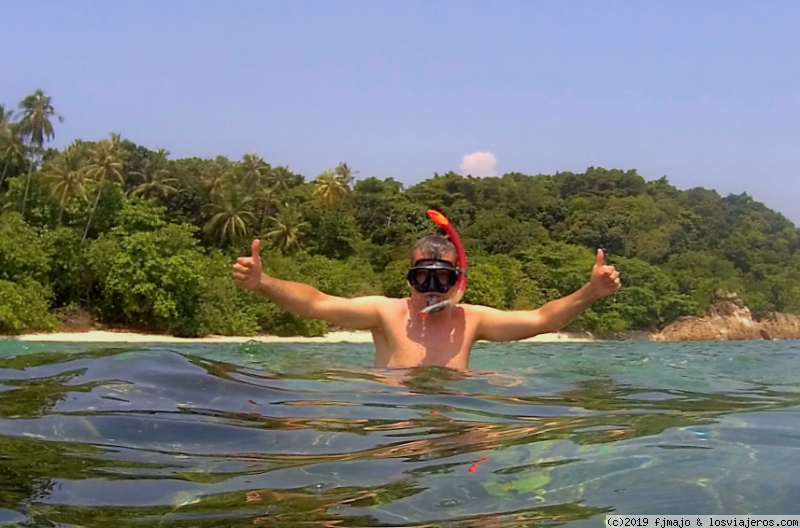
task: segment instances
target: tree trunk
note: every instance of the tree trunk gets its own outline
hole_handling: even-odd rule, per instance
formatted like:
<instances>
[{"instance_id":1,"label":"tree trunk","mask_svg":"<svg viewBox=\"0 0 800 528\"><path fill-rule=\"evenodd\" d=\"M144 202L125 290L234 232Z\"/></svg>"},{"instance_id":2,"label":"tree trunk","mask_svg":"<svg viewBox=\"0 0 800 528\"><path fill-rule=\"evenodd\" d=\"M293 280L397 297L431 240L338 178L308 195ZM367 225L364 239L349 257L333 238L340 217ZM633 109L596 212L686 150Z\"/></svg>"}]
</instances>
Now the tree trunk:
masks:
<instances>
[{"instance_id":1,"label":"tree trunk","mask_svg":"<svg viewBox=\"0 0 800 528\"><path fill-rule=\"evenodd\" d=\"M1 177L0 178L0 189L2 189L2 185L4 182L6 175L7 170L10 163L10 160L7 160Z\"/></svg>"},{"instance_id":2,"label":"tree trunk","mask_svg":"<svg viewBox=\"0 0 800 528\"><path fill-rule=\"evenodd\" d=\"M31 163L29 169L27 177L22 208L22 214L23 218L25 217L27 198L28 200L29 189L32 171L33 169L33 163Z\"/></svg>"},{"instance_id":3,"label":"tree trunk","mask_svg":"<svg viewBox=\"0 0 800 528\"><path fill-rule=\"evenodd\" d=\"M99 202L102 190L102 184L105 183L101 181L100 185L98 186L98 190L95 202L93 206L83 237L82 242L86 240L91 223L92 220Z\"/></svg>"}]
</instances>

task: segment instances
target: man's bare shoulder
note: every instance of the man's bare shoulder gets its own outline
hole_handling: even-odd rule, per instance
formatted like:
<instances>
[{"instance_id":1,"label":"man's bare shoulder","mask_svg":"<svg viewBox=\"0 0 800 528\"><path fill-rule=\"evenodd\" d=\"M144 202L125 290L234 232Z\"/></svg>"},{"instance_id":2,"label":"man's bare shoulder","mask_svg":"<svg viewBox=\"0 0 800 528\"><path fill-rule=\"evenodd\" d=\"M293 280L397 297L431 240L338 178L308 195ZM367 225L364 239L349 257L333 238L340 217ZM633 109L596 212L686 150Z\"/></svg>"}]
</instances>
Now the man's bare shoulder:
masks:
<instances>
[{"instance_id":1,"label":"man's bare shoulder","mask_svg":"<svg viewBox=\"0 0 800 528\"><path fill-rule=\"evenodd\" d=\"M408 299L393 298L382 296L369 296L360 298L372 305L377 313L380 323L378 326L372 329L374 336L381 335L385 333L389 327L394 327L398 322L405 321L408 316Z\"/></svg>"},{"instance_id":2,"label":"man's bare shoulder","mask_svg":"<svg viewBox=\"0 0 800 528\"><path fill-rule=\"evenodd\" d=\"M523 311L505 310L484 305L468 304L459 304L458 306L464 310L466 320L475 322L477 324L487 321L495 321L499 318L505 318L514 316L518 314L531 313L528 311Z\"/></svg>"},{"instance_id":3,"label":"man's bare shoulder","mask_svg":"<svg viewBox=\"0 0 800 528\"><path fill-rule=\"evenodd\" d=\"M406 309L408 298L394 298L377 295L372 296L355 297L359 303L369 304L382 311L391 310L397 310Z\"/></svg>"},{"instance_id":4,"label":"man's bare shoulder","mask_svg":"<svg viewBox=\"0 0 800 528\"><path fill-rule=\"evenodd\" d=\"M466 315L469 317L479 316L487 313L501 311L498 309L483 305L459 303L458 306L464 309Z\"/></svg>"},{"instance_id":5,"label":"man's bare shoulder","mask_svg":"<svg viewBox=\"0 0 800 528\"><path fill-rule=\"evenodd\" d=\"M357 299L363 302L371 302L382 305L405 303L407 302L407 298L395 298L378 295L372 295L368 296L353 297Z\"/></svg>"}]
</instances>

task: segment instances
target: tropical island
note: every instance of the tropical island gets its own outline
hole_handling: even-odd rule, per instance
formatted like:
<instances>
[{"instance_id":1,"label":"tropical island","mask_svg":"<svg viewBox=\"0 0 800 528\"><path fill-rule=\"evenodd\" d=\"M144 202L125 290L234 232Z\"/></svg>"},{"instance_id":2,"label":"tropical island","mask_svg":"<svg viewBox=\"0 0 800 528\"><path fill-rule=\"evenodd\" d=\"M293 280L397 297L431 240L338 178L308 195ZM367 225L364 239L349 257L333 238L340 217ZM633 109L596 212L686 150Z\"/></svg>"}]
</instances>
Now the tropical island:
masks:
<instances>
[{"instance_id":1,"label":"tropical island","mask_svg":"<svg viewBox=\"0 0 800 528\"><path fill-rule=\"evenodd\" d=\"M757 322L800 314L800 231L791 221L745 194L723 196L702 187L679 191L664 177L648 181L635 171L589 167L584 173L560 172L553 175L509 173L499 177L470 177L454 173L438 174L407 188L393 178L356 177L357 172L345 162L309 180L285 166L273 166L252 152L238 160L189 158L171 160L166 149L151 150L116 134L90 141L76 140L62 150L48 147L60 119L48 96L38 89L13 108L0 106L0 335L100 327L182 336L228 335L320 336L330 330L325 322L298 318L232 283L230 269L235 258L248 252L253 237L262 239L264 270L277 277L307 282L334 296L405 295L409 249L416 239L435 230L424 212L430 207L443 211L457 227L470 259L469 287L463 301L506 309L531 309L576 290L586 280L597 248L604 248L608 261L619 269L625 284L617 296L601 300L580 316L568 329L604 335L659 331L671 323L706 315L719 290L735 296Z\"/></svg>"}]
</instances>

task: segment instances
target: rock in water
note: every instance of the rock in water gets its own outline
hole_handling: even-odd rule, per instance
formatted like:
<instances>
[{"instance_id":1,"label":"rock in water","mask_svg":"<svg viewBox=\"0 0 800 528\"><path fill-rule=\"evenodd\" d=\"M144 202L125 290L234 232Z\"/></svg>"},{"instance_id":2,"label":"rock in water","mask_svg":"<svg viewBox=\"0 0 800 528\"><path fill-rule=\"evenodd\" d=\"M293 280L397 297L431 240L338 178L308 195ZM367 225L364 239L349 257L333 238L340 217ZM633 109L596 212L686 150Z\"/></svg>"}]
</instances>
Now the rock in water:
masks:
<instances>
[{"instance_id":1,"label":"rock in water","mask_svg":"<svg viewBox=\"0 0 800 528\"><path fill-rule=\"evenodd\" d=\"M749 309L735 293L718 290L714 293L713 300L704 317L682 317L653 336L653 340L662 341L676 341L770 339L800 339L800 318L791 314L775 314L764 320L758 321L753 318Z\"/></svg>"}]
</instances>

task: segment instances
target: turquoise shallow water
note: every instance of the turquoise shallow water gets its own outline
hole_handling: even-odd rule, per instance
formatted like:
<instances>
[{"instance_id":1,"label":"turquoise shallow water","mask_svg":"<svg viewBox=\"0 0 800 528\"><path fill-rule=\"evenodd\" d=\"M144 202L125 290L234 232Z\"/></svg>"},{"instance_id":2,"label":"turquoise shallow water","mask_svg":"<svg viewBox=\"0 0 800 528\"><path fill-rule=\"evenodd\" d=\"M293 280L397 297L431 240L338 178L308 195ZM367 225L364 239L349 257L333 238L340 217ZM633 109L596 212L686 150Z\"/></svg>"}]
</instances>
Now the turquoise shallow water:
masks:
<instances>
[{"instance_id":1,"label":"turquoise shallow water","mask_svg":"<svg viewBox=\"0 0 800 528\"><path fill-rule=\"evenodd\" d=\"M372 370L372 345L169 345L125 346L37 343L0 340L0 525L64 527L375 526L461 527L602 526L604 514L800 514L800 342L524 344L477 345L468 374L440 369Z\"/></svg>"}]
</instances>

